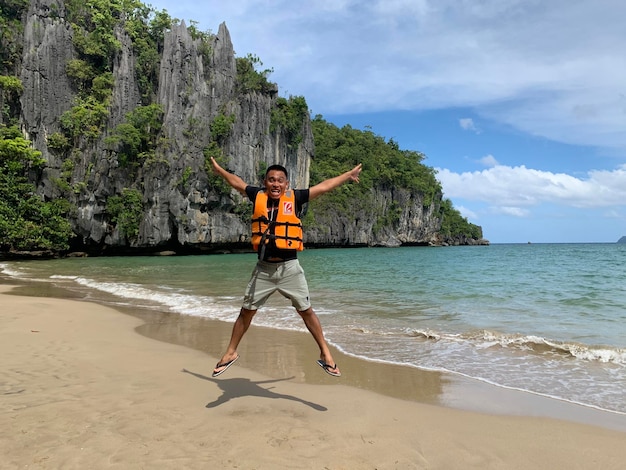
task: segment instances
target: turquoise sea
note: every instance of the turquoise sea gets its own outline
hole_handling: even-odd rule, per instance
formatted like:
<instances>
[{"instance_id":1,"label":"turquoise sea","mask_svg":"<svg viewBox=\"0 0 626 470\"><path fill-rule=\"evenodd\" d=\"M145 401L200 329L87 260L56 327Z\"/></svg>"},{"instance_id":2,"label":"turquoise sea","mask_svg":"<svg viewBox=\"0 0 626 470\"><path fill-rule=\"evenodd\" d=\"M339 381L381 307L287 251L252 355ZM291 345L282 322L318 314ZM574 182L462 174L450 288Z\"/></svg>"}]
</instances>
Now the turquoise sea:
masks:
<instances>
[{"instance_id":1,"label":"turquoise sea","mask_svg":"<svg viewBox=\"0 0 626 470\"><path fill-rule=\"evenodd\" d=\"M626 244L498 244L476 247L415 247L306 250L299 256L308 278L314 308L323 324L328 341L347 354L370 360L458 374L501 386L626 415ZM236 318L246 283L255 262L254 253L176 257L112 257L0 262L0 270L5 276L49 282L74 291L89 299L170 311L177 314L200 316L231 323ZM278 329L304 330L303 324L286 299L276 295L255 318L255 324Z\"/></svg>"}]
</instances>

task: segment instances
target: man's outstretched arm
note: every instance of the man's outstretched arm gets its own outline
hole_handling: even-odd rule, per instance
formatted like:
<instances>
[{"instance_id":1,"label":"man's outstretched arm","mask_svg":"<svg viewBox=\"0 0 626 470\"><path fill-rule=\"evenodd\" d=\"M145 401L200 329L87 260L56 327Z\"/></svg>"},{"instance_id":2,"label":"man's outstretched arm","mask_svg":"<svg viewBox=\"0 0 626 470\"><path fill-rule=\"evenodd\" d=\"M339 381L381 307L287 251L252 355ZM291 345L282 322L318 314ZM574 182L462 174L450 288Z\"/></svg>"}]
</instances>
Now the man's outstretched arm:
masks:
<instances>
[{"instance_id":1,"label":"man's outstretched arm","mask_svg":"<svg viewBox=\"0 0 626 470\"><path fill-rule=\"evenodd\" d=\"M211 161L213 168L214 172L223 178L229 185L242 194L245 195L245 188L249 185L240 178L240 177L223 169L215 160L212 156Z\"/></svg>"},{"instance_id":2,"label":"man's outstretched arm","mask_svg":"<svg viewBox=\"0 0 626 470\"><path fill-rule=\"evenodd\" d=\"M314 186L309 189L309 200L312 200L320 196L325 193L330 191L348 181L359 182L359 175L362 169L362 164L359 164L351 170L333 178L328 179Z\"/></svg>"}]
</instances>

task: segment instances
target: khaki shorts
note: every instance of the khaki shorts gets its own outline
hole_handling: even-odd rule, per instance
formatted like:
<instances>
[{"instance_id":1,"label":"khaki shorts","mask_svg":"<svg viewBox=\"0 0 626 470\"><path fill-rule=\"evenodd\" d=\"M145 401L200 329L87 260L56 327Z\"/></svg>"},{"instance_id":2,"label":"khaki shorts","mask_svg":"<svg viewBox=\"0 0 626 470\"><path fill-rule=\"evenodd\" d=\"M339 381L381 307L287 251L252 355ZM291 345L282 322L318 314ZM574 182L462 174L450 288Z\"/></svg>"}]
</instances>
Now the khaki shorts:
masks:
<instances>
[{"instance_id":1,"label":"khaki shorts","mask_svg":"<svg viewBox=\"0 0 626 470\"><path fill-rule=\"evenodd\" d=\"M278 263L271 263L260 261L256 264L244 295L243 308L250 310L256 310L263 306L267 300L273 293L278 292L287 298L291 300L292 305L299 311L307 310L311 306L310 302L308 285L305 277L304 272L297 259L287 261Z\"/></svg>"}]
</instances>

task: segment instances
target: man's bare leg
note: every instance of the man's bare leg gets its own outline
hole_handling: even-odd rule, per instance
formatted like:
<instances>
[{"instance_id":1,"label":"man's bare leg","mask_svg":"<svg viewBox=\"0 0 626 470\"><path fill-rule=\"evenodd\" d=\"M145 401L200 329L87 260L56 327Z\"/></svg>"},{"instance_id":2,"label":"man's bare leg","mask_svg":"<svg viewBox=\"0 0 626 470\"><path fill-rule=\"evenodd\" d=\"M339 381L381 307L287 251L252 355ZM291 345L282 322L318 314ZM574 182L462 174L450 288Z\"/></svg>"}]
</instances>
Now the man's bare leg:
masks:
<instances>
[{"instance_id":1,"label":"man's bare leg","mask_svg":"<svg viewBox=\"0 0 626 470\"><path fill-rule=\"evenodd\" d=\"M257 310L250 310L242 308L238 317L234 323L229 344L225 353L217 364L226 364L233 360L237 357L237 349L239 344L245 333L246 333ZM213 373L217 373L225 367L216 367Z\"/></svg>"},{"instance_id":2,"label":"man's bare leg","mask_svg":"<svg viewBox=\"0 0 626 470\"><path fill-rule=\"evenodd\" d=\"M298 311L304 322L307 328L314 338L320 349L320 359L329 366L330 370L339 374L340 374L339 368L337 367L324 337L322 327L319 319L310 306L307 310L302 311Z\"/></svg>"}]
</instances>

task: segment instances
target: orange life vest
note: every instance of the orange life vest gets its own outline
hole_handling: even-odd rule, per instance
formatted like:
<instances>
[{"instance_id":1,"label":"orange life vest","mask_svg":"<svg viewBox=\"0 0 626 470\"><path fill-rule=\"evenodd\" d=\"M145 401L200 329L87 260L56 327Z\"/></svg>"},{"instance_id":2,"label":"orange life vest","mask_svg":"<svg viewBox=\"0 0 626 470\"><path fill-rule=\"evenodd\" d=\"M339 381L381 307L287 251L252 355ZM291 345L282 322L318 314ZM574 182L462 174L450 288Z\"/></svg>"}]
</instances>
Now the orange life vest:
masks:
<instances>
[{"instance_id":1,"label":"orange life vest","mask_svg":"<svg viewBox=\"0 0 626 470\"><path fill-rule=\"evenodd\" d=\"M294 191L288 189L280 199L278 206L275 212L275 219L270 221L267 207L268 197L266 192L260 191L257 193L254 205L254 210L252 218L252 243L253 247L257 252L261 243L267 244L270 239L274 239L277 249L287 249L300 251L304 250L302 225L300 220L296 214L296 204Z\"/></svg>"}]
</instances>

